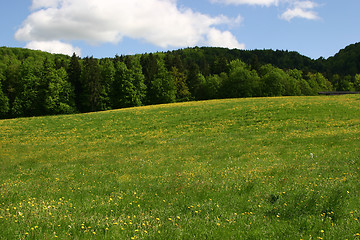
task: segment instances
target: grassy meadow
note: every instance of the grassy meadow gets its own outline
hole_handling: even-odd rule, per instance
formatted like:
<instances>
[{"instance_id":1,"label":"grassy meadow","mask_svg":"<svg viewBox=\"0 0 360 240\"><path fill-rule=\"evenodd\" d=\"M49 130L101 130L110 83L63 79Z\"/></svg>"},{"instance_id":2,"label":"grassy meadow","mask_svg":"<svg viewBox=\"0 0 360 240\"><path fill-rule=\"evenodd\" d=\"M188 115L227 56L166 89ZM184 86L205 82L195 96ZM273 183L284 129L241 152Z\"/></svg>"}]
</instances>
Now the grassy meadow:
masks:
<instances>
[{"instance_id":1,"label":"grassy meadow","mask_svg":"<svg viewBox=\"0 0 360 240\"><path fill-rule=\"evenodd\" d=\"M218 100L151 106L85 114L0 120L0 239L360 239L360 95L340 96L292 97Z\"/></svg>"}]
</instances>

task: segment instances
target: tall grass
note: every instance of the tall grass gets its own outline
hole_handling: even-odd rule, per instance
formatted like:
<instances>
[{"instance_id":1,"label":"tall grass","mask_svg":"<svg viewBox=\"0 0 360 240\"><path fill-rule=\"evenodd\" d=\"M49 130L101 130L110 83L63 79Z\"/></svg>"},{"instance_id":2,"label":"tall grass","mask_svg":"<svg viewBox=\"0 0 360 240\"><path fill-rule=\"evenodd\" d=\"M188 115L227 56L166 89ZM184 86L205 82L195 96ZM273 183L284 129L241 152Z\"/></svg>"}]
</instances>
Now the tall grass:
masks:
<instances>
[{"instance_id":1,"label":"tall grass","mask_svg":"<svg viewBox=\"0 0 360 240\"><path fill-rule=\"evenodd\" d=\"M348 96L320 97L294 97L218 100L143 107L87 114L4 120L0 121L0 239L242 239L360 239L360 158L360 96Z\"/></svg>"}]
</instances>

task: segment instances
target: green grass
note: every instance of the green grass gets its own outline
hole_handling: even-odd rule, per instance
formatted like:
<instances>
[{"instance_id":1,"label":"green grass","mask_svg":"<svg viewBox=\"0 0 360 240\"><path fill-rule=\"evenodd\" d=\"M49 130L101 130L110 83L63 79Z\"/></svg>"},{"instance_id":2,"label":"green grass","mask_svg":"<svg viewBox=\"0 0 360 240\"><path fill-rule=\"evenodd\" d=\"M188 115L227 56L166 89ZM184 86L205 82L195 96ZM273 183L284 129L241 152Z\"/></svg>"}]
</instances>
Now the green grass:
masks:
<instances>
[{"instance_id":1,"label":"green grass","mask_svg":"<svg viewBox=\"0 0 360 240\"><path fill-rule=\"evenodd\" d=\"M242 239L360 239L360 95L326 97L294 97L218 100L143 107L96 113L6 120L0 120L0 239Z\"/></svg>"}]
</instances>

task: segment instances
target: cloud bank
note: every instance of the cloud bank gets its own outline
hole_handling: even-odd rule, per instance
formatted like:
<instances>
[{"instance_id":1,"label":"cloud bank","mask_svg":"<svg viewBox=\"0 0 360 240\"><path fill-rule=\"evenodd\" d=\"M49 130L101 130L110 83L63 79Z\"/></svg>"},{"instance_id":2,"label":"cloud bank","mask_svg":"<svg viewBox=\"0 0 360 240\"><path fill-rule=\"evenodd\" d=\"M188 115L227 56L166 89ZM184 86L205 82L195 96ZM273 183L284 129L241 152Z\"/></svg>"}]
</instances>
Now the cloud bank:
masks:
<instances>
[{"instance_id":1,"label":"cloud bank","mask_svg":"<svg viewBox=\"0 0 360 240\"><path fill-rule=\"evenodd\" d=\"M31 8L32 12L23 23L22 27L15 33L15 38L20 41L27 42L26 48L38 49L55 53L71 54L75 51L79 56L80 49L71 45L71 41L85 41L90 44L95 45L105 43L118 43L125 37L147 42L163 48L174 47L185 47L198 45L209 46L217 46L243 49L245 46L239 42L231 32L219 30L219 25L229 25L242 22L242 18L231 19L222 15L214 17L194 11L188 8L179 8L174 0L100 0L33 0Z\"/></svg>"},{"instance_id":2,"label":"cloud bank","mask_svg":"<svg viewBox=\"0 0 360 240\"><path fill-rule=\"evenodd\" d=\"M308 0L210 0L211 2L216 3L220 3L228 5L249 5L269 7L272 6L286 6L286 10L280 15L280 18L285 20L290 21L294 18L302 18L310 20L315 20L319 19L318 13L312 10L319 6L316 2Z\"/></svg>"}]
</instances>

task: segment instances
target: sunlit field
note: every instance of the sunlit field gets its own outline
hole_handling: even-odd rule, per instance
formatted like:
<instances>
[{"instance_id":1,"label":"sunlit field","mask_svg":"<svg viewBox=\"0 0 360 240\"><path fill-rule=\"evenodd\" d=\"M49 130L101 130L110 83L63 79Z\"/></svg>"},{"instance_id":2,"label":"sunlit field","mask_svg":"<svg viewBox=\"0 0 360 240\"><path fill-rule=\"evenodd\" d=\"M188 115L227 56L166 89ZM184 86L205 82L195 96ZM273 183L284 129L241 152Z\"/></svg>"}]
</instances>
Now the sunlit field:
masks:
<instances>
[{"instance_id":1,"label":"sunlit field","mask_svg":"<svg viewBox=\"0 0 360 240\"><path fill-rule=\"evenodd\" d=\"M360 239L360 95L347 96L295 97L218 100L151 106L86 114L0 120L0 239L276 239Z\"/></svg>"}]
</instances>

